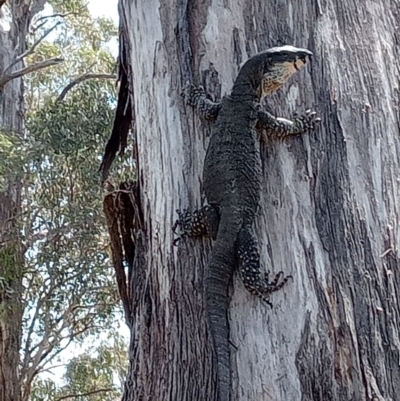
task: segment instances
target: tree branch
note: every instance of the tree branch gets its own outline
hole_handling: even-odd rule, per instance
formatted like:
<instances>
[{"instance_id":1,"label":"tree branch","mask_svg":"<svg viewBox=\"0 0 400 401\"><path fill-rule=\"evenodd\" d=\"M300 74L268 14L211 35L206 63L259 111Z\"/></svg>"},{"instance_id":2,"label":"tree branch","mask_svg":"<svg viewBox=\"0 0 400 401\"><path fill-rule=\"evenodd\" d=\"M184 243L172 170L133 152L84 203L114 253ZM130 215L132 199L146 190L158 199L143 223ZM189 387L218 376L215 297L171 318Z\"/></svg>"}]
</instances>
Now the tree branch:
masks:
<instances>
[{"instance_id":1,"label":"tree branch","mask_svg":"<svg viewBox=\"0 0 400 401\"><path fill-rule=\"evenodd\" d=\"M82 329L71 334L59 337L59 340L55 341L55 340L50 344L51 348L47 349L43 352L37 365L33 377L41 371L43 366L44 366L50 362L58 355L68 348L72 341L81 334L86 332L92 329L98 329L101 327L98 325L87 324ZM63 346L58 348L59 345L64 339L69 341ZM28 373L26 377L31 377ZM56 347L57 349L53 352Z\"/></svg>"},{"instance_id":2,"label":"tree branch","mask_svg":"<svg viewBox=\"0 0 400 401\"><path fill-rule=\"evenodd\" d=\"M58 284L53 282L46 294L44 289L42 290L41 295L44 294L44 297L40 297L36 305L35 312L31 320L31 323L28 329L25 345L24 353L24 357L22 365L22 371L26 370L31 360L31 354L32 350L30 350L30 345L32 334L33 334L35 325L41 311L42 305L49 300Z\"/></svg>"},{"instance_id":3,"label":"tree branch","mask_svg":"<svg viewBox=\"0 0 400 401\"><path fill-rule=\"evenodd\" d=\"M62 23L60 22L62 21L58 22L52 27L45 31L45 33L33 44L31 48L20 55L4 70L3 75L6 75L7 73L10 69L24 58L33 53L35 49L44 39L47 36L58 26Z\"/></svg>"},{"instance_id":4,"label":"tree branch","mask_svg":"<svg viewBox=\"0 0 400 401\"><path fill-rule=\"evenodd\" d=\"M59 96L57 100L57 102L58 102L62 101L65 97L68 91L74 87L76 85L86 80L93 79L115 79L117 78L115 74L104 74L88 73L83 75L82 75L68 84L63 90Z\"/></svg>"},{"instance_id":5,"label":"tree branch","mask_svg":"<svg viewBox=\"0 0 400 401\"><path fill-rule=\"evenodd\" d=\"M104 388L106 389L101 389L93 390L89 392L85 393L73 394L66 395L55 399L54 401L60 401L65 399L72 398L83 397L95 394L102 392L109 392L114 390L111 388Z\"/></svg>"},{"instance_id":6,"label":"tree branch","mask_svg":"<svg viewBox=\"0 0 400 401\"><path fill-rule=\"evenodd\" d=\"M57 13L50 15L45 16L41 16L36 19L35 20L35 24L40 21L42 20L46 20L52 18L61 17L59 18L64 18L69 15L78 15L78 12L70 12L66 13Z\"/></svg>"},{"instance_id":7,"label":"tree branch","mask_svg":"<svg viewBox=\"0 0 400 401\"><path fill-rule=\"evenodd\" d=\"M56 235L63 234L67 234L71 232L72 230L76 230L80 228L78 226L70 225L72 226L67 226L57 227L38 232L35 233L28 236L24 243L24 249L28 249L33 246L36 242L46 239L47 242L51 241Z\"/></svg>"},{"instance_id":8,"label":"tree branch","mask_svg":"<svg viewBox=\"0 0 400 401\"><path fill-rule=\"evenodd\" d=\"M56 65L64 61L64 59L60 58L53 58L55 59L51 59L40 62L23 68L12 73L3 75L0 79L0 88L4 86L7 83L12 80L20 77L32 72L51 66Z\"/></svg>"},{"instance_id":9,"label":"tree branch","mask_svg":"<svg viewBox=\"0 0 400 401\"><path fill-rule=\"evenodd\" d=\"M62 332L69 327L74 330L77 322L73 323L72 320L74 318L73 314L79 304L71 300L69 307L57 318L52 321L51 322L49 316L45 317L44 320L45 327L43 331L42 339L35 345L25 350L25 354L23 366L27 380L35 375L40 363L46 358L50 356L46 363L53 358L60 352L68 346L69 344L75 337L93 327L93 316L97 316L97 314L92 315L88 314L82 319L79 320L78 323L87 320L83 325L83 329L79 328L79 329L65 336L62 336ZM68 338L69 342L64 346L60 346L56 352L50 355L56 346L56 345L61 343L61 341ZM79 299L83 296L86 289L82 289L76 296L75 299ZM49 313L49 311L45 311L45 315ZM35 350L36 350L36 354L32 355Z\"/></svg>"},{"instance_id":10,"label":"tree branch","mask_svg":"<svg viewBox=\"0 0 400 401\"><path fill-rule=\"evenodd\" d=\"M61 333L69 325L69 316L75 309L76 304L71 299L70 305L57 319L50 321L48 317L44 319L45 328L40 341L36 344L31 346L31 340L37 320L41 312L45 313L49 311L43 311L43 306L52 296L54 288L59 284L52 280L48 289L43 289L37 302L34 315L29 326L26 340L25 342L24 357L22 365L22 370L27 377L35 371L42 359L41 359L44 352L49 349L52 350L55 346L54 342L48 341L51 335L55 338L60 337ZM68 278L72 282L81 274L78 273ZM77 295L77 299L80 299L83 295L83 290ZM57 326L61 321L62 323L61 327L57 328ZM31 356L36 349L35 355ZM65 347L60 348L64 349Z\"/></svg>"},{"instance_id":11,"label":"tree branch","mask_svg":"<svg viewBox=\"0 0 400 401\"><path fill-rule=\"evenodd\" d=\"M51 370L56 369L60 367L65 367L66 365L64 362L63 364L53 365L49 367L41 369L38 369L38 373L48 372L48 373L53 375L56 373L51 372Z\"/></svg>"}]
</instances>

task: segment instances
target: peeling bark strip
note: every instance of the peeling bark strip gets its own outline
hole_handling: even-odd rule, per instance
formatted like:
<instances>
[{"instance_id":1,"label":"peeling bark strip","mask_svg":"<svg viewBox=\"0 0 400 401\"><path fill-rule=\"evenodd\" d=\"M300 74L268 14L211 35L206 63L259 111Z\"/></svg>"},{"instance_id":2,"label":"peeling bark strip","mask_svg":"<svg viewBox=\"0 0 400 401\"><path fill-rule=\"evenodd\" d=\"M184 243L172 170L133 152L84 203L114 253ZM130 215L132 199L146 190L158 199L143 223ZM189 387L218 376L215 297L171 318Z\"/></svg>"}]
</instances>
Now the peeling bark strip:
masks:
<instances>
[{"instance_id":1,"label":"peeling bark strip","mask_svg":"<svg viewBox=\"0 0 400 401\"><path fill-rule=\"evenodd\" d=\"M132 327L132 310L134 306L132 294L129 292L128 281L132 276L137 236L143 225L141 215L139 194L137 182L121 183L119 190L112 192L104 197L103 208L106 217L111 243L112 258L116 276L117 284L124 310L126 321L129 327ZM125 262L128 268L128 278L125 272Z\"/></svg>"},{"instance_id":2,"label":"peeling bark strip","mask_svg":"<svg viewBox=\"0 0 400 401\"><path fill-rule=\"evenodd\" d=\"M271 311L247 294L239 280L235 280L229 314L234 401L398 401L400 392L399 350L400 292L399 252L400 230L400 144L398 23L400 16L399 0L361 0L357 2L336 0L301 2L278 0L232 0L199 2L179 0L120 1L120 11L127 28L128 64L132 67L137 150L145 237L140 235L140 252L136 246L135 263L141 257L141 274L129 283L136 283L134 318L130 351L131 365L124 396L125 401L216 400L211 349L203 311L203 275L210 245L189 240L177 250L172 247L173 238L171 230L176 209L201 207L200 192L203 164L209 128L180 97L182 83L193 74L194 83L202 82L208 92L223 96L230 90L241 61L267 48L288 44L310 49L314 54L312 66L267 101L267 110L279 116L290 117L293 111L305 112L305 107L315 108L323 120L319 131L308 136L263 145L263 190L257 230L264 267L272 272L283 270L295 278L274 297L274 307ZM208 78L211 69L216 82Z\"/></svg>"},{"instance_id":3,"label":"peeling bark strip","mask_svg":"<svg viewBox=\"0 0 400 401\"><path fill-rule=\"evenodd\" d=\"M129 131L133 126L134 122L133 97L132 86L130 82L132 69L129 65L128 58L128 42L125 37L126 35L126 28L122 17L121 16L119 31L119 53L118 76L119 89L118 96L117 105L114 122L111 135L106 145L102 162L99 171L102 171L102 182L105 182L109 174L109 171L118 151L122 155L127 145L127 140Z\"/></svg>"}]
</instances>

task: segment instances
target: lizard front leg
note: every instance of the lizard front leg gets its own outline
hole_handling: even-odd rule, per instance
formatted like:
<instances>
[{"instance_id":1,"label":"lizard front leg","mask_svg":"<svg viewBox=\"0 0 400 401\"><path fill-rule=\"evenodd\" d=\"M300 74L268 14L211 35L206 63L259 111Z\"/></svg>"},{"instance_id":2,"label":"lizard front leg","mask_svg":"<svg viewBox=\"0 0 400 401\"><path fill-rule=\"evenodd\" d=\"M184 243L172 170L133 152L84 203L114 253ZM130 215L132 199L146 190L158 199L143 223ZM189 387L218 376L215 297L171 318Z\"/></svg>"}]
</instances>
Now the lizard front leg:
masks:
<instances>
[{"instance_id":1,"label":"lizard front leg","mask_svg":"<svg viewBox=\"0 0 400 401\"><path fill-rule=\"evenodd\" d=\"M295 115L292 121L284 118L276 117L265 111L260 109L257 113L258 120L257 124L257 128L266 130L267 135L274 135L280 138L292 135L301 134L310 130L314 130L316 126L321 120L316 117L316 112L308 110L303 116Z\"/></svg>"},{"instance_id":2,"label":"lizard front leg","mask_svg":"<svg viewBox=\"0 0 400 401\"><path fill-rule=\"evenodd\" d=\"M262 277L260 269L260 257L257 238L254 231L253 224L249 223L244 223L239 233L236 245L236 252L239 263L239 271L243 282L246 289L253 294L258 296L272 307L272 304L269 299L270 294L281 289L292 276L284 276L282 271L278 272L273 280L269 281L268 273L265 274L264 278Z\"/></svg>"},{"instance_id":3,"label":"lizard front leg","mask_svg":"<svg viewBox=\"0 0 400 401\"><path fill-rule=\"evenodd\" d=\"M180 239L186 236L193 237L210 237L215 240L217 235L220 218L218 211L214 207L207 205L200 209L190 213L186 208L182 211L178 210L177 211L179 217L173 225L173 230L175 234L178 227L178 225L183 233L179 235L180 236L173 241L176 246Z\"/></svg>"},{"instance_id":4,"label":"lizard front leg","mask_svg":"<svg viewBox=\"0 0 400 401\"><path fill-rule=\"evenodd\" d=\"M217 119L219 112L221 108L221 104L213 102L209 99L203 89L198 88L191 84L186 86L186 87L183 93L188 104L196 108L199 113L206 119L213 122Z\"/></svg>"}]
</instances>

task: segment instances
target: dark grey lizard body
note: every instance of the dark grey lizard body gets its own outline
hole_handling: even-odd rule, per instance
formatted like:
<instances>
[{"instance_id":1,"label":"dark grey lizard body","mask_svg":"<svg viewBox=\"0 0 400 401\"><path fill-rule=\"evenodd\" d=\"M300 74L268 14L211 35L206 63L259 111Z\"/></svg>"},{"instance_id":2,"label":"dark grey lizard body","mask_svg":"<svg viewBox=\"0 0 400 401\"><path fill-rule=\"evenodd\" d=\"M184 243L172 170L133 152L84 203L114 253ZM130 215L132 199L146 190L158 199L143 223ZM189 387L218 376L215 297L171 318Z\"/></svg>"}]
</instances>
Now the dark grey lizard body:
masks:
<instances>
[{"instance_id":1,"label":"dark grey lizard body","mask_svg":"<svg viewBox=\"0 0 400 401\"><path fill-rule=\"evenodd\" d=\"M180 217L177 222L188 236L208 235L215 239L205 280L205 291L206 305L217 363L218 385L218 401L229 401L231 382L228 321L227 316L229 303L228 290L234 267L238 264L245 287L269 303L269 294L278 290L286 283L288 277L281 280L283 273L279 272L272 282L268 282L268 275L261 277L258 244L254 229L254 222L260 202L262 170L258 129L262 128L279 136L298 134L313 128L316 122L315 113L309 113L292 121L276 118L262 110L260 103L261 96L275 91L295 72L302 66L312 54L307 50L287 46L268 50L249 59L241 69L236 80L231 94L224 97L220 105L207 100L204 94L192 87L188 95L189 103L196 107L206 118L215 122L205 160L203 175L204 189L209 205L194 213L178 211Z\"/></svg>"}]
</instances>

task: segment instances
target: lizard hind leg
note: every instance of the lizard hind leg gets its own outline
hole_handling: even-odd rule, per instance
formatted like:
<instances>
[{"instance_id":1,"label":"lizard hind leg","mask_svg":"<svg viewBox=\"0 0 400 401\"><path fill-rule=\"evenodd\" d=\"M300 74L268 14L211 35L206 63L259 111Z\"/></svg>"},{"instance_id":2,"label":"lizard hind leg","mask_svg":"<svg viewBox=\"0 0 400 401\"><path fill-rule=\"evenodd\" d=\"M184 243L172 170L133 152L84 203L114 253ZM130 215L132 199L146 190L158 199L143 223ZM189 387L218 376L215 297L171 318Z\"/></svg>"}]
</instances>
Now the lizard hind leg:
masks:
<instances>
[{"instance_id":1,"label":"lizard hind leg","mask_svg":"<svg viewBox=\"0 0 400 401\"><path fill-rule=\"evenodd\" d=\"M272 281L269 281L269 274L268 272L262 277L260 269L260 256L258 247L258 243L252 224L243 224L237 240L236 252L239 263L239 269L242 280L246 289L251 293L258 296L269 305L272 307L272 304L269 299L271 293L280 290L292 276L284 276L284 273L281 271L277 273Z\"/></svg>"},{"instance_id":2,"label":"lizard hind leg","mask_svg":"<svg viewBox=\"0 0 400 401\"><path fill-rule=\"evenodd\" d=\"M207 205L200 209L191 212L186 209L182 211L178 210L177 211L179 217L173 226L173 230L175 234L178 226L179 226L182 232L174 241L174 245L176 245L180 239L186 236L191 237L210 237L215 240L217 235L220 217L218 212L214 207Z\"/></svg>"}]
</instances>

